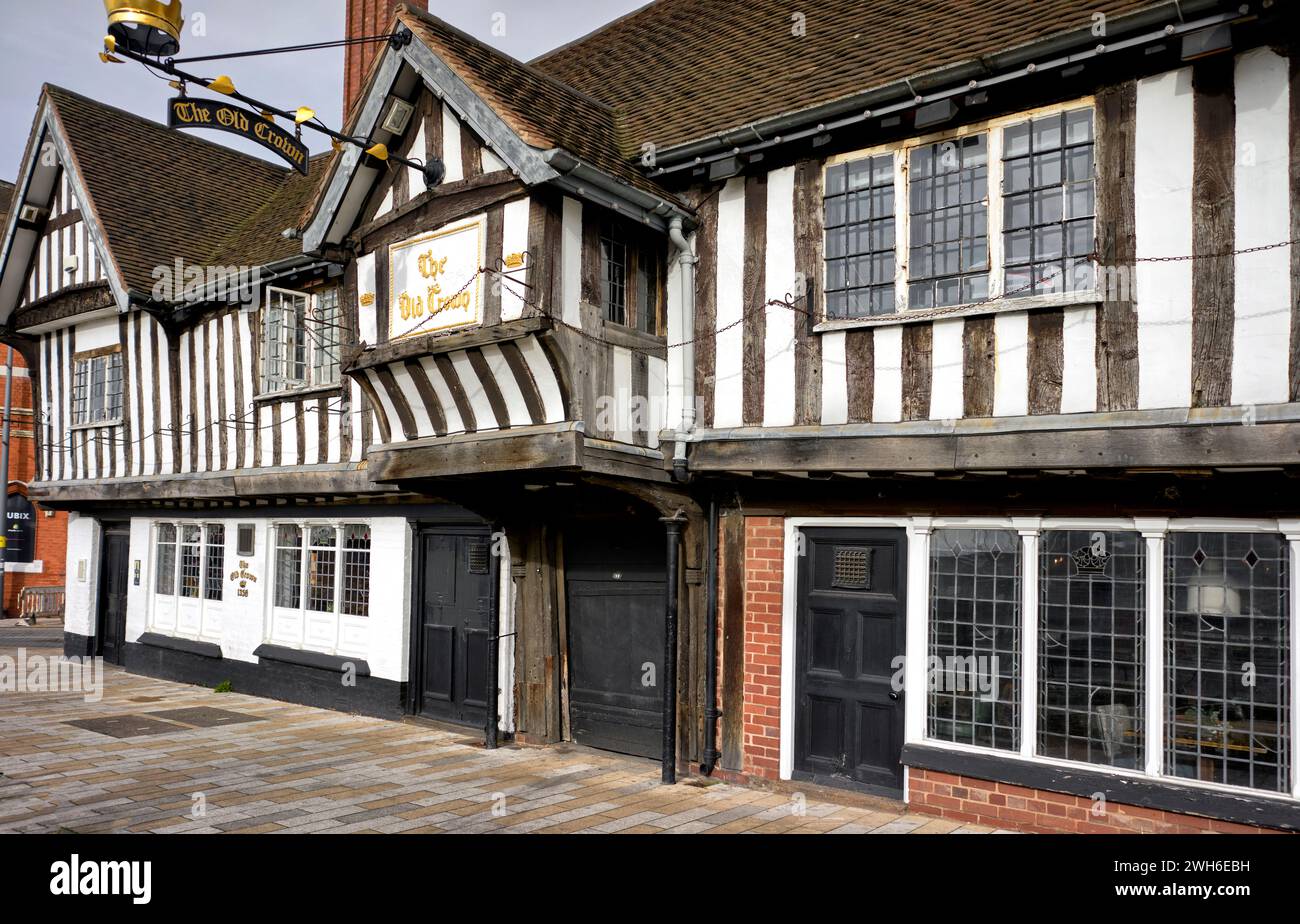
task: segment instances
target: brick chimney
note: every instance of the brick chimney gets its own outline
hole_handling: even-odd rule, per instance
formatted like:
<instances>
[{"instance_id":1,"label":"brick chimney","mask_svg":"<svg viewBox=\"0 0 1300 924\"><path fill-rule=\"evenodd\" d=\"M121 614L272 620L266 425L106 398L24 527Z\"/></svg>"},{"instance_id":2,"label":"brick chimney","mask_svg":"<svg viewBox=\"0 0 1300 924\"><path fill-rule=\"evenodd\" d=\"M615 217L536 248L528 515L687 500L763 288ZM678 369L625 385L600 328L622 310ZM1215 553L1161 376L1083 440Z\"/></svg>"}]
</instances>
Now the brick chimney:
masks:
<instances>
[{"instance_id":1,"label":"brick chimney","mask_svg":"<svg viewBox=\"0 0 1300 924\"><path fill-rule=\"evenodd\" d=\"M381 35L389 31L396 8L402 4L403 0L347 0L347 12L346 33L348 38ZM385 46L378 41L345 46L344 118L348 116L362 91L370 67ZM428 11L428 0L405 0L407 5Z\"/></svg>"}]
</instances>

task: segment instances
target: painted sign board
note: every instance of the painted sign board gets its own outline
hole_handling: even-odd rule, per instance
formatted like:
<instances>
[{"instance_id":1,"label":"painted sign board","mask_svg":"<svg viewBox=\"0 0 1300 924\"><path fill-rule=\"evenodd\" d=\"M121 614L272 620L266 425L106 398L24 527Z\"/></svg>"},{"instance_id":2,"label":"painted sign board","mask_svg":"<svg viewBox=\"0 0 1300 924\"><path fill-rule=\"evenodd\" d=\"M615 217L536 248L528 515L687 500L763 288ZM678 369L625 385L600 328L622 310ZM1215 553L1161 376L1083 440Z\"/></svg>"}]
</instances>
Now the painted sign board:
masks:
<instances>
[{"instance_id":1,"label":"painted sign board","mask_svg":"<svg viewBox=\"0 0 1300 924\"><path fill-rule=\"evenodd\" d=\"M394 340L413 335L437 332L477 325L482 319L483 275L480 271L485 264L486 216L481 215L402 241L389 248L389 339Z\"/></svg>"}]
</instances>

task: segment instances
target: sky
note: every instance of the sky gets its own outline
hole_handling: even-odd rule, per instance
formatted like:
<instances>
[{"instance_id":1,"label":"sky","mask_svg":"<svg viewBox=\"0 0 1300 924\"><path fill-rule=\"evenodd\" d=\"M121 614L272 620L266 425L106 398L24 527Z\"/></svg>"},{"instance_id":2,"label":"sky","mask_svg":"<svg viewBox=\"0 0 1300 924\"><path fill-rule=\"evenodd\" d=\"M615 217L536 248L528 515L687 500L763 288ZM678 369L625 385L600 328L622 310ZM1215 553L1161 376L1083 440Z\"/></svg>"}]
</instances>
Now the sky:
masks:
<instances>
[{"instance_id":1,"label":"sky","mask_svg":"<svg viewBox=\"0 0 1300 924\"><path fill-rule=\"evenodd\" d=\"M0 179L13 181L29 134L42 84L49 82L160 122L165 120L166 102L176 92L137 63L102 64L97 57L106 29L104 0L5 0L0 28ZM339 39L343 37L346 0L182 0L187 24L178 58ZM646 3L642 0L428 0L429 11L466 32L523 61L586 34ZM337 129L341 120L343 49L332 49L196 64L193 69L204 76L230 74L240 92L287 110L309 104L326 124ZM276 160L260 149L222 132L201 132L204 138ZM308 131L303 137L315 153L328 148L325 137Z\"/></svg>"}]
</instances>

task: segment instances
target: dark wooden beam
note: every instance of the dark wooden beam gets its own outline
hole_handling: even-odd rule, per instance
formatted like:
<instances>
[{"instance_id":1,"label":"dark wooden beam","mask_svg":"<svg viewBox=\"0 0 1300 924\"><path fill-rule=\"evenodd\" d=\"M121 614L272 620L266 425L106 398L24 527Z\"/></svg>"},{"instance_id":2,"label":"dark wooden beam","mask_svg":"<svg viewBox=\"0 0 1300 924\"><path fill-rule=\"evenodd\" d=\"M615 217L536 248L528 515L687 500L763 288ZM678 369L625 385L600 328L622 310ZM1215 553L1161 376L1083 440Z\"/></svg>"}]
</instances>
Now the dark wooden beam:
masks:
<instances>
[{"instance_id":1,"label":"dark wooden beam","mask_svg":"<svg viewBox=\"0 0 1300 924\"><path fill-rule=\"evenodd\" d=\"M1243 425L1231 424L1017 432L961 435L806 437L701 441L693 446L689 465L694 472L942 472L1000 470L1172 468L1254 466L1286 466L1300 464L1300 423Z\"/></svg>"}]
</instances>

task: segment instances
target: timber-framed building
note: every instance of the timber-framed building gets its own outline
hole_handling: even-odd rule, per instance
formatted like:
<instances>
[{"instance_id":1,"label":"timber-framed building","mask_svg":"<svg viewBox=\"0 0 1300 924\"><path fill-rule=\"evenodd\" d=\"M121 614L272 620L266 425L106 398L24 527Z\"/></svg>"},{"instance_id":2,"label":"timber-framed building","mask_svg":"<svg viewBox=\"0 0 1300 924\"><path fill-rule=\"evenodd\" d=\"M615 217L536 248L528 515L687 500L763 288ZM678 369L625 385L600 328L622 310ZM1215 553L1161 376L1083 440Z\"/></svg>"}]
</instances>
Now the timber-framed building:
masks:
<instances>
[{"instance_id":1,"label":"timber-framed building","mask_svg":"<svg viewBox=\"0 0 1300 924\"><path fill-rule=\"evenodd\" d=\"M779 5L660 0L529 64L513 60L409 4L349 3L352 34L400 33L402 42L348 55L348 131L446 171L428 190L421 172L353 152L314 161L310 181L50 87L42 98L0 257L0 316L46 395L37 497L69 511L67 645L149 673L382 715L418 714L536 743L567 741L660 759L678 771L899 796L924 812L1047 831L1300 828L1300 499L1300 69L1294 12L1279 3L1025 0L886 14L859 0L831 0L804 16ZM173 262L232 271L160 295L150 273ZM125 176L123 162L186 163L180 178Z\"/></svg>"}]
</instances>

